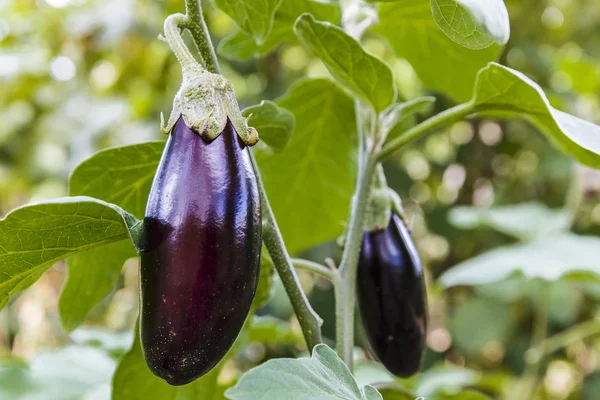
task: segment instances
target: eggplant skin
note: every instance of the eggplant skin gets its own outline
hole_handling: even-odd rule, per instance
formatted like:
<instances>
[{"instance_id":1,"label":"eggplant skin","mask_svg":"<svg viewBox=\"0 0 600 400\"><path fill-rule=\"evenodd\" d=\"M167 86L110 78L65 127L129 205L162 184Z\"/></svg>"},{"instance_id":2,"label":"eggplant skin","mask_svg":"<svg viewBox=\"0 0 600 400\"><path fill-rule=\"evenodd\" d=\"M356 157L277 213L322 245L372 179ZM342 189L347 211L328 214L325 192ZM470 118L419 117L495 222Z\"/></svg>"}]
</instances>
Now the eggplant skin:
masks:
<instances>
[{"instance_id":1,"label":"eggplant skin","mask_svg":"<svg viewBox=\"0 0 600 400\"><path fill-rule=\"evenodd\" d=\"M357 275L357 301L364 329L372 352L391 373L400 377L407 377L416 373L419 369L426 341L427 323L426 294L421 261L408 230L398 215L394 212L386 229L370 232L366 231L363 237Z\"/></svg>"},{"instance_id":2,"label":"eggplant skin","mask_svg":"<svg viewBox=\"0 0 600 400\"><path fill-rule=\"evenodd\" d=\"M148 366L154 374L173 386L187 384L208 372L225 356L240 332L250 309L258 283L262 237L259 192L248 150L236 133L230 121L220 136L209 143L191 130L181 117L171 132L153 182L144 218L141 243L140 308L140 331L142 347Z\"/></svg>"}]
</instances>

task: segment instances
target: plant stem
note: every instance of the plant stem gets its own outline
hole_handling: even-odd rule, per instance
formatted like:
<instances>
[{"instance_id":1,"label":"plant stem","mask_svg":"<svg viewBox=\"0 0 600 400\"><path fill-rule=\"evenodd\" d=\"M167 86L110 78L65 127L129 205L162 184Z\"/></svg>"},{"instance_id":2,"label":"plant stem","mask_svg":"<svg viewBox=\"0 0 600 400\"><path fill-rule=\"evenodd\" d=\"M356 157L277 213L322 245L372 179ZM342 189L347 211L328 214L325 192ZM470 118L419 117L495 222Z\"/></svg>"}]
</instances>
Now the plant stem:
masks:
<instances>
[{"instance_id":1,"label":"plant stem","mask_svg":"<svg viewBox=\"0 0 600 400\"><path fill-rule=\"evenodd\" d=\"M316 345L322 342L321 331L320 327L322 323L321 319L312 308L299 282L298 277L293 267L292 260L288 253L267 197L259 170L252 152L250 152L252 161L255 171L261 199L263 234L263 241L278 273L291 303L303 333L309 352Z\"/></svg>"},{"instance_id":2,"label":"plant stem","mask_svg":"<svg viewBox=\"0 0 600 400\"><path fill-rule=\"evenodd\" d=\"M338 354L352 371L353 359L354 335L354 314L356 301L355 297L357 268L362 238L364 219L370 192L371 184L377 163L372 153L365 148L366 140L362 118L360 101L355 101L355 110L359 149L359 169L356 189L353 199L343 255L338 272L338 283L334 285L336 310L336 349Z\"/></svg>"},{"instance_id":3,"label":"plant stem","mask_svg":"<svg viewBox=\"0 0 600 400\"><path fill-rule=\"evenodd\" d=\"M183 14L174 14L166 17L164 24L164 31L166 40L181 66L184 73L194 65L197 63L184 42L179 29L185 24L186 18Z\"/></svg>"},{"instance_id":4,"label":"plant stem","mask_svg":"<svg viewBox=\"0 0 600 400\"><path fill-rule=\"evenodd\" d=\"M535 347L529 350L532 361L540 361L545 357L565 347L590 337L600 334L600 321L594 320L581 323L544 340Z\"/></svg>"},{"instance_id":5,"label":"plant stem","mask_svg":"<svg viewBox=\"0 0 600 400\"><path fill-rule=\"evenodd\" d=\"M187 17L184 25L190 32L193 38L205 68L210 72L220 74L220 69L215 51L204 19L200 2L202 0L185 0L186 15Z\"/></svg>"},{"instance_id":6,"label":"plant stem","mask_svg":"<svg viewBox=\"0 0 600 400\"><path fill-rule=\"evenodd\" d=\"M333 282L337 279L336 275L337 271L324 266L318 263L303 259L292 258L291 260L294 268L299 269L303 269L309 271L325 278Z\"/></svg>"},{"instance_id":7,"label":"plant stem","mask_svg":"<svg viewBox=\"0 0 600 400\"><path fill-rule=\"evenodd\" d=\"M320 325L322 321L312 308L305 294L302 289L278 227L267 197L257 164L251 150L250 156L255 172L261 200L263 235L263 241L285 288L303 333L307 346L311 350L317 344L322 342ZM185 0L187 15L185 25L192 35L207 69L213 73L220 73L218 60L203 18L201 6L198 0Z\"/></svg>"},{"instance_id":8,"label":"plant stem","mask_svg":"<svg viewBox=\"0 0 600 400\"><path fill-rule=\"evenodd\" d=\"M426 133L443 125L462 119L475 111L473 105L470 101L469 103L464 103L444 111L430 118L408 130L397 138L387 143L379 152L377 156L377 161L382 162L388 159L397 151L405 145L421 137Z\"/></svg>"},{"instance_id":9,"label":"plant stem","mask_svg":"<svg viewBox=\"0 0 600 400\"><path fill-rule=\"evenodd\" d=\"M531 350L539 348L547 337L549 312L548 304L549 302L550 288L548 283L544 281L540 281L540 294L536 305L531 345L525 356L526 364L525 371L518 387L515 398L518 400L529 400L533 398L537 386L539 370L542 357L532 357Z\"/></svg>"}]
</instances>

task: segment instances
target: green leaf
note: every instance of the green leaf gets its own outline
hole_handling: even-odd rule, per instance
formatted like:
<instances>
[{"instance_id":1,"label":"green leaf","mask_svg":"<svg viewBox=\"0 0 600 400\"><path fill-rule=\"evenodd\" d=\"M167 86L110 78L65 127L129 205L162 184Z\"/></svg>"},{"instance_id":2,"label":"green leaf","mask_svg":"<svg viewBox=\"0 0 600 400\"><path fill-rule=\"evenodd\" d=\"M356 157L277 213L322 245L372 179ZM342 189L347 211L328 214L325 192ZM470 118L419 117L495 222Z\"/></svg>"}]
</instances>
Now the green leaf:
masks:
<instances>
[{"instance_id":1,"label":"green leaf","mask_svg":"<svg viewBox=\"0 0 600 400\"><path fill-rule=\"evenodd\" d=\"M472 90L478 71L491 61L496 60L500 54L501 46L494 45L482 50L472 50L455 43L439 29L432 17L429 0L404 0L399 2L381 4L379 10L380 25L376 27L376 31L387 39L397 55L407 60L411 64L424 86L432 90L443 92L459 101L466 101L472 96Z\"/></svg>"},{"instance_id":2,"label":"green leaf","mask_svg":"<svg viewBox=\"0 0 600 400\"><path fill-rule=\"evenodd\" d=\"M279 45L286 42L296 42L296 37L293 31L293 26L298 16L305 12L309 12L318 19L328 21L334 23L339 23L341 16L340 7L336 4L323 2L315 0L283 0L275 15L272 28L268 36L261 45L257 44L251 35L242 30L238 30L230 35L224 38L219 44L218 50L219 54L227 58L237 60L245 60L255 56L263 56L271 51Z\"/></svg>"},{"instance_id":3,"label":"green leaf","mask_svg":"<svg viewBox=\"0 0 600 400\"><path fill-rule=\"evenodd\" d=\"M147 142L126 146L101 150L77 166L72 173L69 180L69 194L73 196L78 195L84 195L98 198L110 203L116 204L128 211L138 218L142 218L145 210L148 194L166 142Z\"/></svg>"},{"instance_id":4,"label":"green leaf","mask_svg":"<svg viewBox=\"0 0 600 400\"><path fill-rule=\"evenodd\" d=\"M516 273L521 273L528 278L540 278L547 281L555 281L565 276L586 273L596 276L600 276L600 260L597 255L600 247L600 238L589 236L581 236L569 233L564 233L523 244L502 247L492 250L456 265L444 273L439 279L439 283L446 288L459 285L478 285L505 280Z\"/></svg>"},{"instance_id":5,"label":"green leaf","mask_svg":"<svg viewBox=\"0 0 600 400\"><path fill-rule=\"evenodd\" d=\"M261 141L267 144L273 151L278 152L282 151L287 144L293 131L295 123L294 115L289 111L270 101L263 100L260 104L246 108L242 112L245 117L249 117L248 124L257 129Z\"/></svg>"},{"instance_id":6,"label":"green leaf","mask_svg":"<svg viewBox=\"0 0 600 400\"><path fill-rule=\"evenodd\" d=\"M270 33L273 22L274 15L282 0L215 0L216 5L233 19L235 20L239 27L254 38L257 44L262 44Z\"/></svg>"},{"instance_id":7,"label":"green leaf","mask_svg":"<svg viewBox=\"0 0 600 400\"><path fill-rule=\"evenodd\" d=\"M296 127L287 147L280 153L272 154L262 151L256 151L256 156L270 202L289 251L292 254L316 244L335 238L341 230L347 214L347 210L353 191L356 167L354 134L355 136L354 108L351 100L328 79L304 80L294 85L282 99L278 101L279 105L291 111L296 118Z\"/></svg>"},{"instance_id":8,"label":"green leaf","mask_svg":"<svg viewBox=\"0 0 600 400\"><path fill-rule=\"evenodd\" d=\"M92 308L106 297L110 293L120 276L123 265L126 260L136 256L134 248L129 240L122 240L108 245L87 250L70 257L67 261L67 269L66 278L59 297L58 308L62 329L66 332L70 332L82 323Z\"/></svg>"},{"instance_id":9,"label":"green leaf","mask_svg":"<svg viewBox=\"0 0 600 400\"><path fill-rule=\"evenodd\" d=\"M271 32L262 44L258 45L251 35L242 30L238 30L227 36L220 41L217 49L218 53L226 58L234 60L246 60L256 56L264 56L270 52L283 42L288 42L295 41L295 35L293 34L292 25L289 21L280 21L276 19L273 23Z\"/></svg>"},{"instance_id":10,"label":"green leaf","mask_svg":"<svg viewBox=\"0 0 600 400\"><path fill-rule=\"evenodd\" d=\"M479 355L487 343L495 341L506 345L508 336L514 326L511 311L507 305L490 299L473 297L469 299L458 307L450 318L449 327L452 333L453 342L464 352L470 355Z\"/></svg>"},{"instance_id":11,"label":"green leaf","mask_svg":"<svg viewBox=\"0 0 600 400\"><path fill-rule=\"evenodd\" d=\"M294 26L294 31L302 43L316 56L324 63L328 70L341 86L367 103L372 105L377 111L381 111L391 104L396 98L396 89L393 74L389 66L383 61L367 52L358 41L350 36L340 28L328 22L317 21L311 14L304 14L299 17Z\"/></svg>"},{"instance_id":12,"label":"green leaf","mask_svg":"<svg viewBox=\"0 0 600 400\"><path fill-rule=\"evenodd\" d=\"M600 167L600 127L589 122L553 108L541 88L522 73L496 63L490 63L487 67L481 70L478 76L473 101L477 110L484 113L488 111L505 113L509 115L524 116L548 136L551 141L563 151L585 164L595 167Z\"/></svg>"},{"instance_id":13,"label":"green leaf","mask_svg":"<svg viewBox=\"0 0 600 400\"><path fill-rule=\"evenodd\" d=\"M487 48L495 42L503 46L508 42L510 35L510 23L508 13L503 0L431 0L431 7L434 20L449 38L465 47L476 50Z\"/></svg>"},{"instance_id":14,"label":"green leaf","mask_svg":"<svg viewBox=\"0 0 600 400\"><path fill-rule=\"evenodd\" d=\"M108 384L115 368L115 361L100 349L81 346L69 346L58 350L48 351L37 354L29 364L9 359L0 360L0 398L15 400L23 399L64 400L74 400L98 398L108 398ZM107 396L100 396L105 392Z\"/></svg>"},{"instance_id":15,"label":"green leaf","mask_svg":"<svg viewBox=\"0 0 600 400\"><path fill-rule=\"evenodd\" d=\"M553 210L540 203L522 203L514 205L493 207L488 209L473 207L457 207L451 210L448 216L451 224L462 229L472 229L482 226L486 226L508 235L512 236L523 241L527 241L564 231L569 231L572 217L570 212L563 209Z\"/></svg>"},{"instance_id":16,"label":"green leaf","mask_svg":"<svg viewBox=\"0 0 600 400\"><path fill-rule=\"evenodd\" d=\"M134 335L134 342L130 350L121 360L114 375L112 383L112 400L211 400L216 392L217 380L222 364L220 363L208 373L192 383L182 386L172 386L153 375L147 366L141 348L138 329L139 324L136 324L136 331Z\"/></svg>"},{"instance_id":17,"label":"green leaf","mask_svg":"<svg viewBox=\"0 0 600 400\"><path fill-rule=\"evenodd\" d=\"M71 196L83 195L97 198L117 205L139 218L143 217L150 187L164 147L164 142L150 142L103 150L98 152L77 166L71 175L69 183L69 192ZM91 309L110 293L120 275L123 265L127 259L137 256L129 241L125 240L103 247L90 249L69 258L67 264L67 277L61 292L58 305L61 324L65 331L70 331L82 323Z\"/></svg>"},{"instance_id":18,"label":"green leaf","mask_svg":"<svg viewBox=\"0 0 600 400\"><path fill-rule=\"evenodd\" d=\"M287 400L334 400L338 399L355 400L376 400L381 398L378 392L372 387L359 388L348 368L332 349L322 343L313 348L312 358L288 359L273 359L247 372L234 387L227 391L226 395L229 399L239 400L280 399L284 393Z\"/></svg>"},{"instance_id":19,"label":"green leaf","mask_svg":"<svg viewBox=\"0 0 600 400\"><path fill-rule=\"evenodd\" d=\"M422 97L419 97L405 102L393 104L379 115L379 127L381 134L386 135L397 127L404 124L408 119L412 117L417 113L421 112L429 108L436 101L435 97L429 96Z\"/></svg>"},{"instance_id":20,"label":"green leaf","mask_svg":"<svg viewBox=\"0 0 600 400\"><path fill-rule=\"evenodd\" d=\"M251 342L256 342L268 344L292 344L301 345L305 342L301 333L293 329L290 323L270 316L254 316L248 332L248 340Z\"/></svg>"},{"instance_id":21,"label":"green leaf","mask_svg":"<svg viewBox=\"0 0 600 400\"><path fill-rule=\"evenodd\" d=\"M9 213L0 223L0 306L5 304L11 296L25 289L35 282L47 268L55 262L81 251L130 238L136 243L140 221L117 206L93 198L80 196L56 199L27 205L16 209Z\"/></svg>"}]
</instances>

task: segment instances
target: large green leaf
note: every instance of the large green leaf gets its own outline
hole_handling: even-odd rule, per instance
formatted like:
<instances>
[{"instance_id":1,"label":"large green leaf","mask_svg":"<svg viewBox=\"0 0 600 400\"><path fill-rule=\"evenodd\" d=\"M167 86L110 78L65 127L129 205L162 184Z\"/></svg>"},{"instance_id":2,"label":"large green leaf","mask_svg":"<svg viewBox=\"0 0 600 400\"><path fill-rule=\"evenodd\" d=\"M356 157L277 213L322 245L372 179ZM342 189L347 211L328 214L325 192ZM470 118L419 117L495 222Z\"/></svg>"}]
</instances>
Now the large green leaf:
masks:
<instances>
[{"instance_id":1,"label":"large green leaf","mask_svg":"<svg viewBox=\"0 0 600 400\"><path fill-rule=\"evenodd\" d=\"M93 198L80 196L55 199L40 203L31 204L15 209L0 221L0 305L4 305L11 296L25 289L35 282L47 268L57 261L82 251L133 237L136 244L140 221L115 205Z\"/></svg>"},{"instance_id":2,"label":"large green leaf","mask_svg":"<svg viewBox=\"0 0 600 400\"><path fill-rule=\"evenodd\" d=\"M349 35L342 29L328 22L317 21L311 14L303 14L295 23L294 30L301 42L316 56L323 62L331 74L342 87L372 106L378 111L382 111L396 99L396 89L393 74L389 66L383 61L367 52L358 41Z\"/></svg>"},{"instance_id":3,"label":"large green leaf","mask_svg":"<svg viewBox=\"0 0 600 400\"><path fill-rule=\"evenodd\" d=\"M289 359L276 359L270 360L244 374L237 384L225 393L228 398L234 400L252 400L285 398L292 400L382 400L381 395L373 388L369 386L359 387L347 367L332 349L325 345L321 344L314 347L311 358Z\"/></svg>"},{"instance_id":4,"label":"large green leaf","mask_svg":"<svg viewBox=\"0 0 600 400\"><path fill-rule=\"evenodd\" d=\"M0 360L0 398L8 400L70 400L93 399L108 399L110 390L109 384L111 376L115 368L115 361L102 350L83 346L69 346L62 349L44 352L37 354L28 365L22 362L8 359Z\"/></svg>"},{"instance_id":5,"label":"large green leaf","mask_svg":"<svg viewBox=\"0 0 600 400\"><path fill-rule=\"evenodd\" d=\"M67 261L67 269L66 278L59 297L58 308L62 329L67 332L71 331L83 323L90 310L110 293L120 276L123 265L126 260L136 255L135 251L129 240L122 240L108 245L86 250L71 257Z\"/></svg>"},{"instance_id":6,"label":"large green leaf","mask_svg":"<svg viewBox=\"0 0 600 400\"><path fill-rule=\"evenodd\" d=\"M257 44L262 44L270 33L273 22L274 15L282 0L215 0L216 5L233 19L235 20L239 27L254 38Z\"/></svg>"},{"instance_id":7,"label":"large green leaf","mask_svg":"<svg viewBox=\"0 0 600 400\"><path fill-rule=\"evenodd\" d=\"M260 151L256 152L257 161L262 174L268 196L289 251L293 253L334 238L340 233L347 214L347 209L352 195L356 170L354 108L351 100L328 79L304 80L293 86L278 103L293 113L296 120L296 127L288 145L282 152L275 154Z\"/></svg>"},{"instance_id":8,"label":"large green leaf","mask_svg":"<svg viewBox=\"0 0 600 400\"><path fill-rule=\"evenodd\" d=\"M339 23L341 16L340 8L337 4L318 1L316 0L283 0L280 6L276 12L271 31L263 43L259 45L251 35L242 30L238 30L225 38L219 43L218 52L223 56L232 59L244 60L256 56L262 56L268 53L279 45L285 42L296 42L296 37L293 31L293 26L298 16L306 12L310 12L317 19L334 23Z\"/></svg>"},{"instance_id":9,"label":"large green leaf","mask_svg":"<svg viewBox=\"0 0 600 400\"><path fill-rule=\"evenodd\" d=\"M464 206L453 208L449 214L449 221L454 225L463 229L472 229L482 226L486 226L521 240L526 241L563 231L569 230L572 217L570 212L563 209L553 210L540 203L522 203L520 204L487 208L468 207Z\"/></svg>"},{"instance_id":10,"label":"large green leaf","mask_svg":"<svg viewBox=\"0 0 600 400\"><path fill-rule=\"evenodd\" d=\"M108 149L100 151L77 166L71 175L69 183L69 191L72 196L85 195L116 204L139 218L143 217L149 190L164 147L164 142L150 142L128 146ZM63 330L69 331L75 328L84 321L89 311L111 291L119 277L124 262L129 258L136 256L136 252L128 241L122 241L102 248L93 248L69 258L67 265L67 277L59 298L59 313Z\"/></svg>"},{"instance_id":11,"label":"large green leaf","mask_svg":"<svg viewBox=\"0 0 600 400\"><path fill-rule=\"evenodd\" d=\"M528 243L498 248L458 264L447 271L439 278L439 282L446 288L459 285L478 285L505 280L518 272L529 278L539 278L549 281L557 280L565 276L572 275L576 276L581 273L590 274L600 278L600 260L597 255L600 247L600 238L589 236L581 236L569 233L563 233L541 239Z\"/></svg>"},{"instance_id":12,"label":"large green leaf","mask_svg":"<svg viewBox=\"0 0 600 400\"><path fill-rule=\"evenodd\" d=\"M508 13L503 0L431 0L431 7L434 19L440 28L454 41L468 48L476 50L483 49L495 43L502 45L506 44L510 36L510 23Z\"/></svg>"},{"instance_id":13,"label":"large green leaf","mask_svg":"<svg viewBox=\"0 0 600 400\"><path fill-rule=\"evenodd\" d=\"M387 39L397 55L408 60L425 86L430 89L443 92L460 101L466 101L472 96L472 90L478 71L491 61L496 60L500 54L501 46L493 45L482 50L472 50L455 43L442 32L432 18L429 0L404 0L398 2L381 4L379 10L380 23L375 30Z\"/></svg>"},{"instance_id":14,"label":"large green leaf","mask_svg":"<svg viewBox=\"0 0 600 400\"><path fill-rule=\"evenodd\" d=\"M263 101L258 105L252 106L245 109L242 112L245 117L249 117L248 124L257 129L261 141L265 143L274 151L278 152L282 150L287 144L293 131L295 123L294 115L289 111L270 101Z\"/></svg>"},{"instance_id":15,"label":"large green leaf","mask_svg":"<svg viewBox=\"0 0 600 400\"><path fill-rule=\"evenodd\" d=\"M450 318L449 325L452 335L454 345L456 346L463 352L470 355L480 355L486 344L493 341L503 344L507 343L508 336L511 332L514 325L514 320L510 309L507 305L491 299L472 297L467 300L454 310L453 314Z\"/></svg>"},{"instance_id":16,"label":"large green leaf","mask_svg":"<svg viewBox=\"0 0 600 400\"><path fill-rule=\"evenodd\" d=\"M136 328L133 345L129 351L121 360L114 375L112 383L112 400L211 400L216 392L217 380L222 364L219 364L207 374L192 383L182 386L171 386L152 374L145 362L140 343L138 328Z\"/></svg>"},{"instance_id":17,"label":"large green leaf","mask_svg":"<svg viewBox=\"0 0 600 400\"><path fill-rule=\"evenodd\" d=\"M563 151L585 164L596 167L600 167L600 127L589 122L553 108L541 88L522 73L496 63L490 63L487 67L481 70L478 76L473 101L476 109L483 112L502 113L506 115L513 115L524 116L540 129Z\"/></svg>"}]
</instances>

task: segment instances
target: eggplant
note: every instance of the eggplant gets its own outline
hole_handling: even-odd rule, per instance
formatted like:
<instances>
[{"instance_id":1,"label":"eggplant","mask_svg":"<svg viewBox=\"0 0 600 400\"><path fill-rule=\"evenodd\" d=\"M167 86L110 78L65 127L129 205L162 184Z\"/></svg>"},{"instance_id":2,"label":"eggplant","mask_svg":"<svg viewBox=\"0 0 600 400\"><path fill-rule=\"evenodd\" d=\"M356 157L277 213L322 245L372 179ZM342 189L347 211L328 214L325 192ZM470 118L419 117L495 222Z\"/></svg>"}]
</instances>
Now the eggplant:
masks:
<instances>
[{"instance_id":1,"label":"eggplant","mask_svg":"<svg viewBox=\"0 0 600 400\"><path fill-rule=\"evenodd\" d=\"M154 374L173 386L187 384L211 370L233 345L248 315L258 284L262 236L259 195L256 178L248 151L229 119L223 132L211 142L206 141L185 124L184 118L179 118L170 134L153 182L143 222L141 246L140 305L140 331L142 348L147 364Z\"/></svg>"},{"instance_id":2,"label":"eggplant","mask_svg":"<svg viewBox=\"0 0 600 400\"><path fill-rule=\"evenodd\" d=\"M383 229L372 231L365 231L362 242L357 273L357 302L365 333L372 353L392 374L401 377L407 377L416 373L419 369L426 342L427 322L426 295L421 261L408 230L399 216L393 212L389 224Z\"/></svg>"}]
</instances>

